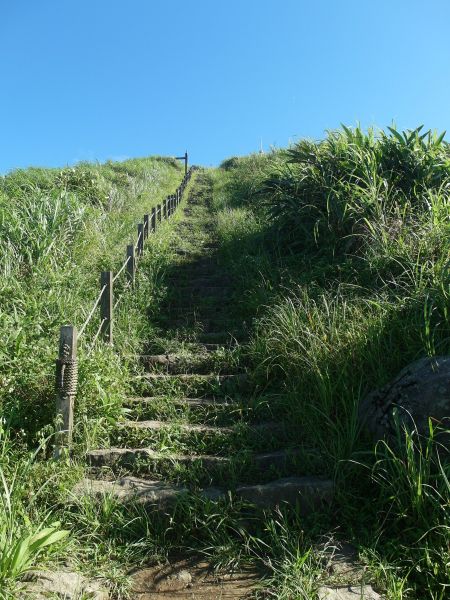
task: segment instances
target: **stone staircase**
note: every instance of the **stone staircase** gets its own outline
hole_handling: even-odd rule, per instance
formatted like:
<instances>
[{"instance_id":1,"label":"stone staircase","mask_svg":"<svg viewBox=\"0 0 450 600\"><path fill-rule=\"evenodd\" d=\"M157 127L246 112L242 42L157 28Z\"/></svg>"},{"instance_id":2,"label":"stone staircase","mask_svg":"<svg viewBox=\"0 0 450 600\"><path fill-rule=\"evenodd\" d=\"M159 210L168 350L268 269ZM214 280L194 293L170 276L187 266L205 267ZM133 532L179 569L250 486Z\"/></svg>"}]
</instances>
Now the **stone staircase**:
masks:
<instances>
[{"instance_id":1,"label":"stone staircase","mask_svg":"<svg viewBox=\"0 0 450 600\"><path fill-rule=\"evenodd\" d=\"M286 502L297 505L302 513L318 509L332 500L332 481L305 473L305 459L309 450L301 446L301 434L296 427L284 421L252 380L251 372L246 369L242 343L248 334L239 318L239 303L231 276L222 269L218 247L213 238L214 222L208 206L211 191L207 177L198 173L191 189L183 219L178 225L179 246L176 250L172 267L166 278L167 292L158 317L161 335L159 340L149 345L149 353L138 358L145 372L132 380L133 393L123 401L126 417L118 426L111 439L111 447L91 450L86 457L90 476L78 484L76 493L95 495L110 494L121 502L136 501L144 505L165 510L181 496L198 494L213 501L233 496L259 507L270 508Z\"/></svg>"}]
</instances>

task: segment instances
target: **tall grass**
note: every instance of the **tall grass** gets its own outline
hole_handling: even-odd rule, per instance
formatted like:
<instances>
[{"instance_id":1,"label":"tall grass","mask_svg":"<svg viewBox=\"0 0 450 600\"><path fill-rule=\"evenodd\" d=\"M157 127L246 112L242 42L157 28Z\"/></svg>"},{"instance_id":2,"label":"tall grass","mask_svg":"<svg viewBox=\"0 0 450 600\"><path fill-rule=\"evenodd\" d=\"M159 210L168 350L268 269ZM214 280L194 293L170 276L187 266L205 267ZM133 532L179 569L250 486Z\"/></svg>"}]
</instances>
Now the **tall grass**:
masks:
<instances>
[{"instance_id":1,"label":"tall grass","mask_svg":"<svg viewBox=\"0 0 450 600\"><path fill-rule=\"evenodd\" d=\"M0 179L0 327L1 345L0 402L1 412L12 428L24 430L31 435L53 420L53 366L59 326L65 323L81 324L98 292L98 278L101 270L117 269L124 257L125 245L136 238L135 226L147 211L178 185L182 170L172 161L153 158L101 165L81 164L74 168L59 170L34 169L14 171ZM93 322L80 348L81 366L80 411L98 405L97 396L108 396L110 406L118 390L123 389L126 373L113 353L106 348L96 351L91 358L84 360L86 345L98 323ZM129 337L118 335L117 344L126 344L128 350L137 340L136 334Z\"/></svg>"},{"instance_id":2,"label":"tall grass","mask_svg":"<svg viewBox=\"0 0 450 600\"><path fill-rule=\"evenodd\" d=\"M448 455L441 450L432 430L427 444L419 443L415 432L400 432L397 444L381 443L375 447L357 422L359 401L366 393L388 382L401 368L421 356L450 353L449 283L450 247L450 149L441 135L419 129L401 133L394 130L378 133L344 128L317 142L304 140L284 151L228 160L215 176L218 229L224 248L223 256L241 282L239 309L254 326L247 352L262 386L276 391L283 417L297 423L301 442L316 448L320 456L314 467L336 479L340 529L387 568L378 570L373 559L371 567L378 575L390 598L424 597L444 599L449 583L449 543L448 515L450 504Z\"/></svg>"}]
</instances>

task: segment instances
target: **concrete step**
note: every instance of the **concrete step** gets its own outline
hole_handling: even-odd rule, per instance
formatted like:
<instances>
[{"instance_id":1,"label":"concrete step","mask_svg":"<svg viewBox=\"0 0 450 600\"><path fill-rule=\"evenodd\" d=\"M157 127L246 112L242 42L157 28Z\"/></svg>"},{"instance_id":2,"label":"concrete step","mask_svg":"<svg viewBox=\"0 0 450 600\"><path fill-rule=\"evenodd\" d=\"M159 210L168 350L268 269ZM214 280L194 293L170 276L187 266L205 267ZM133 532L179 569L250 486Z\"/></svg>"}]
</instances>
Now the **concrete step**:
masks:
<instances>
[{"instance_id":1,"label":"concrete step","mask_svg":"<svg viewBox=\"0 0 450 600\"><path fill-rule=\"evenodd\" d=\"M238 341L246 340L249 334L241 329L240 330L234 329L230 330L220 330L204 332L200 333L197 337L200 343L211 343L228 345L229 344L234 344Z\"/></svg>"},{"instance_id":2,"label":"concrete step","mask_svg":"<svg viewBox=\"0 0 450 600\"><path fill-rule=\"evenodd\" d=\"M188 433L222 434L230 434L233 430L229 427L219 427L201 424L177 423L165 422L167 421L152 420L134 421L128 420L123 423L121 427L150 431L159 431L173 429Z\"/></svg>"},{"instance_id":3,"label":"concrete step","mask_svg":"<svg viewBox=\"0 0 450 600\"><path fill-rule=\"evenodd\" d=\"M111 435L111 445L132 448L150 448L160 450L176 452L182 447L187 454L194 454L200 446L203 454L224 455L236 452L240 449L245 448L256 453L272 451L280 447L284 443L291 444L299 436L293 436L291 430L283 423L272 422L268 421L256 424L248 424L242 421L237 421L228 425L216 425L214 421L210 424L171 420L163 421L156 419L123 421Z\"/></svg>"},{"instance_id":4,"label":"concrete step","mask_svg":"<svg viewBox=\"0 0 450 600\"><path fill-rule=\"evenodd\" d=\"M161 453L148 448L110 448L91 450L85 455L89 465L96 468L107 467L125 467L132 468L138 466L141 474L145 470L151 473L156 471L160 473L174 466L181 466L194 469L197 475L200 469L211 475L218 471L232 470L238 473L241 480L246 473L283 471L288 467L292 467L301 455L299 449L281 450L256 454L239 452L236 457L211 455Z\"/></svg>"},{"instance_id":5,"label":"concrete step","mask_svg":"<svg viewBox=\"0 0 450 600\"><path fill-rule=\"evenodd\" d=\"M210 273L205 272L201 274L194 270L192 273L186 272L182 272L171 274L167 277L167 281L177 286L180 285L184 287L206 287L210 286L219 287L229 287L233 281L230 276L222 274L216 270L212 269Z\"/></svg>"},{"instance_id":6,"label":"concrete step","mask_svg":"<svg viewBox=\"0 0 450 600\"><path fill-rule=\"evenodd\" d=\"M188 397L213 396L220 396L235 391L248 391L250 387L250 381L248 377L245 373L239 374L227 374L219 375L188 373L176 374L154 373L148 373L133 379L134 388L139 393L136 395L159 395L163 392L178 390L179 394Z\"/></svg>"},{"instance_id":7,"label":"concrete step","mask_svg":"<svg viewBox=\"0 0 450 600\"><path fill-rule=\"evenodd\" d=\"M319 511L332 502L334 487L332 480L319 477L307 476L302 477L293 477L283 478L261 485L247 485L241 486L236 489L236 495L246 501L261 508L272 508L285 504L297 506L300 514L305 515L310 513Z\"/></svg>"},{"instance_id":8,"label":"concrete step","mask_svg":"<svg viewBox=\"0 0 450 600\"><path fill-rule=\"evenodd\" d=\"M302 515L324 510L330 505L333 499L333 481L322 478L305 476L307 477L293 477L278 479L262 485L240 486L234 490L230 490L232 497L239 498L258 508L271 509L287 504L297 507ZM186 486L173 485L160 481L151 481L131 476L127 476L113 481L83 479L72 489L72 498L75 502L85 495L101 500L105 496L112 497L118 502L124 504L135 502L144 506L149 509L166 510L174 504L178 499L190 492ZM212 501L229 499L228 489L223 488L209 487L197 492L202 496Z\"/></svg>"},{"instance_id":9,"label":"concrete step","mask_svg":"<svg viewBox=\"0 0 450 600\"><path fill-rule=\"evenodd\" d=\"M149 419L164 420L182 417L187 418L188 421L195 424L199 423L221 425L226 425L234 423L237 419L241 418L243 414L247 412L239 403L231 400L227 397L207 398L169 398L166 396L154 396L152 397L141 397L129 398L125 400L125 405L130 409L131 413L136 419L143 420Z\"/></svg>"},{"instance_id":10,"label":"concrete step","mask_svg":"<svg viewBox=\"0 0 450 600\"><path fill-rule=\"evenodd\" d=\"M207 374L220 369L226 371L230 374L235 374L230 371L238 371L238 368L232 366L232 361L227 359L226 355L216 355L212 352L206 352L203 354L171 354L143 355L138 358L148 372L159 372L169 374Z\"/></svg>"}]
</instances>

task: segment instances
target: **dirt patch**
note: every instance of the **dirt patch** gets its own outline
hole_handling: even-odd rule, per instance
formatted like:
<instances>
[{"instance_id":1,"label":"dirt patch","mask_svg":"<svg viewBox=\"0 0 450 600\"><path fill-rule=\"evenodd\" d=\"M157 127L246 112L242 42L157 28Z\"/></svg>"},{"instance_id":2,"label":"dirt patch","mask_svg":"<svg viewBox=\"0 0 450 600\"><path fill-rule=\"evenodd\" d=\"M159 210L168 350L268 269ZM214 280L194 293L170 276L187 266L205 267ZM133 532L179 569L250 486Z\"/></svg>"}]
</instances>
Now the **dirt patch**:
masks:
<instances>
[{"instance_id":1,"label":"dirt patch","mask_svg":"<svg viewBox=\"0 0 450 600\"><path fill-rule=\"evenodd\" d=\"M154 566L135 572L132 576L131 600L161 600L165 599L188 600L249 600L256 597L256 592L259 588L261 574L254 570L242 570L238 572L228 573L214 571L207 562L195 560L190 561L182 560L163 566Z\"/></svg>"}]
</instances>

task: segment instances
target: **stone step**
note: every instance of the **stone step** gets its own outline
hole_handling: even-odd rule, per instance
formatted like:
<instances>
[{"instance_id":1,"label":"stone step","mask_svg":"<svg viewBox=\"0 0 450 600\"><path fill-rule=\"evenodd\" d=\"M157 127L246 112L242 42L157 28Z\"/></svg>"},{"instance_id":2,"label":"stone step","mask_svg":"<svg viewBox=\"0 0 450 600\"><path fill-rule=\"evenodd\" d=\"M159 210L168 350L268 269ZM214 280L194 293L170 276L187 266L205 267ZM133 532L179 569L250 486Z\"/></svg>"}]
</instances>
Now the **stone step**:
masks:
<instances>
[{"instance_id":1,"label":"stone step","mask_svg":"<svg viewBox=\"0 0 450 600\"><path fill-rule=\"evenodd\" d=\"M230 276L217 273L217 271L211 270L212 273L200 275L197 271L192 274L184 272L177 274L171 274L167 277L167 281L179 285L190 287L221 286L227 287L231 285L233 280Z\"/></svg>"},{"instance_id":2,"label":"stone step","mask_svg":"<svg viewBox=\"0 0 450 600\"><path fill-rule=\"evenodd\" d=\"M171 374L161 373L148 373L140 376L135 377L133 381L134 387L138 391L138 395L161 395L161 392L172 391L177 390L187 397L198 396L211 396L222 395L236 390L243 391L247 391L250 386L250 381L248 377L245 373L216 375L191 373Z\"/></svg>"},{"instance_id":3,"label":"stone step","mask_svg":"<svg viewBox=\"0 0 450 600\"><path fill-rule=\"evenodd\" d=\"M216 471L223 471L231 466L234 472L238 472L240 479L244 478L246 473L284 471L287 466L291 467L301 456L300 449L280 450L258 454L246 453L239 453L235 456L225 456L186 454L171 454L158 452L148 448L118 448L114 448L90 450L86 455L87 462L92 467L127 467L132 468L138 465L142 474L144 464L150 472L165 470L163 466L170 467L177 465L195 469L197 475L199 468L211 475Z\"/></svg>"},{"instance_id":4,"label":"stone step","mask_svg":"<svg viewBox=\"0 0 450 600\"><path fill-rule=\"evenodd\" d=\"M334 486L331 480L319 477L311 476L305 476L303 477L293 477L283 478L260 485L247 485L241 486L236 489L236 495L242 499L252 504L262 508L272 508L279 505L287 504L297 506L300 514L304 515L321 510L327 505L331 504L333 497Z\"/></svg>"},{"instance_id":5,"label":"stone step","mask_svg":"<svg viewBox=\"0 0 450 600\"><path fill-rule=\"evenodd\" d=\"M159 431L167 429L175 428L183 432L190 433L221 434L230 434L233 430L229 427L219 427L202 424L178 423L173 423L164 421L154 420L133 421L127 420L120 426L127 428L144 430L149 431Z\"/></svg>"},{"instance_id":6,"label":"stone step","mask_svg":"<svg viewBox=\"0 0 450 600\"><path fill-rule=\"evenodd\" d=\"M171 329L196 328L201 330L202 334L207 333L214 332L221 329L225 326L230 324L229 318L224 318L219 315L214 317L202 315L201 313L192 315L183 313L183 317L174 316L170 314L170 309L168 309L167 314L158 318L159 325Z\"/></svg>"},{"instance_id":7,"label":"stone step","mask_svg":"<svg viewBox=\"0 0 450 600\"><path fill-rule=\"evenodd\" d=\"M160 372L168 374L207 374L219 369L226 370L229 374L232 368L231 363L231 359L227 361L225 356L215 357L213 352L202 354L169 354L147 355L142 355L138 358L148 372ZM237 371L238 369L232 369Z\"/></svg>"},{"instance_id":8,"label":"stone step","mask_svg":"<svg viewBox=\"0 0 450 600\"><path fill-rule=\"evenodd\" d=\"M214 343L227 345L230 344L234 344L238 341L245 340L248 336L247 332L240 330L234 330L222 330L203 332L198 335L199 342L204 343Z\"/></svg>"},{"instance_id":9,"label":"stone step","mask_svg":"<svg viewBox=\"0 0 450 600\"><path fill-rule=\"evenodd\" d=\"M231 426L225 427L202 424L182 423L168 421L152 420L127 420L120 424L120 427L127 428L150 431L159 431L173 429L188 433L223 434L230 434L236 431L236 428ZM238 424L238 430L245 428L248 432L252 433L272 435L277 435L285 430L285 423L270 421L253 424Z\"/></svg>"},{"instance_id":10,"label":"stone step","mask_svg":"<svg viewBox=\"0 0 450 600\"><path fill-rule=\"evenodd\" d=\"M292 430L287 424L269 421L255 424L248 424L241 420L227 425L216 425L214 420L210 425L204 422L194 423L185 421L149 419L147 420L127 420L119 423L116 430L111 433L111 445L131 448L145 448L149 447L156 450L178 452L181 446L187 454L194 454L200 446L203 454L227 455L231 452L235 453L239 448L245 448L256 453L272 451L280 447L282 443L292 444L299 436L292 434Z\"/></svg>"},{"instance_id":11,"label":"stone step","mask_svg":"<svg viewBox=\"0 0 450 600\"><path fill-rule=\"evenodd\" d=\"M196 423L227 425L236 421L246 410L237 402L231 401L228 397L204 398L169 398L166 396L154 396L152 397L141 397L129 398L125 400L125 406L129 407L133 415L138 419L152 419L161 420L183 416L188 418L189 422Z\"/></svg>"},{"instance_id":12,"label":"stone step","mask_svg":"<svg viewBox=\"0 0 450 600\"><path fill-rule=\"evenodd\" d=\"M262 485L241 486L234 490L230 490L232 495L260 508L269 509L286 504L296 506L302 515L320 511L327 508L331 504L333 497L333 481L322 478L305 476L307 477L293 477L278 479ZM72 498L74 502L85 496L101 499L105 496L112 497L118 502L124 504L135 502L144 506L149 509L166 510L175 503L177 499L189 493L188 487L170 484L160 481L151 481L131 476L126 476L113 481L82 479L72 490ZM199 491L200 495L212 501L225 500L229 498L228 490L214 487L209 487Z\"/></svg>"},{"instance_id":13,"label":"stone step","mask_svg":"<svg viewBox=\"0 0 450 600\"><path fill-rule=\"evenodd\" d=\"M172 405L184 407L185 406L193 409L200 408L222 408L229 409L239 407L238 403L231 401L227 398L217 397L219 398L186 398L188 397L168 399L164 396L146 396L142 397L127 397L124 403L129 406L138 405L151 405L159 402L160 401L166 401L171 403Z\"/></svg>"}]
</instances>

